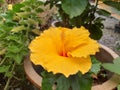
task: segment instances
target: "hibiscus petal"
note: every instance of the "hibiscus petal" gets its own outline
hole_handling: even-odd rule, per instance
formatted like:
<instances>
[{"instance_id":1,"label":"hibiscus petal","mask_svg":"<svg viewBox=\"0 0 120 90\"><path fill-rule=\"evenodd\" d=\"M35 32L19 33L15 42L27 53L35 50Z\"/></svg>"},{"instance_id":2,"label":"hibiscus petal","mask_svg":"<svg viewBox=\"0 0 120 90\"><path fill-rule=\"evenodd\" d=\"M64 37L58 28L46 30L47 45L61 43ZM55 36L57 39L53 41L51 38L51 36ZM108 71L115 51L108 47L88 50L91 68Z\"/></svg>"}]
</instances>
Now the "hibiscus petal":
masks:
<instances>
[{"instance_id":1,"label":"hibiscus petal","mask_svg":"<svg viewBox=\"0 0 120 90\"><path fill-rule=\"evenodd\" d=\"M61 27L58 27L54 28L50 28L47 30L46 30L39 36L32 41L29 47L31 52L31 56L30 57L32 62L37 65L40 65L49 72L53 72L54 74L58 73L62 73L63 74L67 77L70 75L75 74L79 71L83 74L87 72L88 72L91 67L92 63L91 62L90 55L93 55L98 51L99 45L97 42L89 38L89 34L88 30L83 27L79 28L75 28L71 29Z\"/></svg>"},{"instance_id":2,"label":"hibiscus petal","mask_svg":"<svg viewBox=\"0 0 120 90\"><path fill-rule=\"evenodd\" d=\"M86 40L87 43L79 46L73 49L67 53L69 55L67 56L78 57L86 57L91 55L95 55L96 52L99 52L99 49L100 45L94 40L88 38L87 42Z\"/></svg>"},{"instance_id":3,"label":"hibiscus petal","mask_svg":"<svg viewBox=\"0 0 120 90\"><path fill-rule=\"evenodd\" d=\"M84 58L78 58L68 57L64 57L56 55L52 55L46 56L46 58L41 57L38 55L37 54L34 58L34 55L31 55L31 59L35 64L35 61L37 61L36 64L41 65L49 72L53 72L55 74L59 73L63 74L67 77L70 75L76 74L79 70L82 74L84 74L89 71L89 68L90 70L92 64L91 61L90 57Z\"/></svg>"}]
</instances>

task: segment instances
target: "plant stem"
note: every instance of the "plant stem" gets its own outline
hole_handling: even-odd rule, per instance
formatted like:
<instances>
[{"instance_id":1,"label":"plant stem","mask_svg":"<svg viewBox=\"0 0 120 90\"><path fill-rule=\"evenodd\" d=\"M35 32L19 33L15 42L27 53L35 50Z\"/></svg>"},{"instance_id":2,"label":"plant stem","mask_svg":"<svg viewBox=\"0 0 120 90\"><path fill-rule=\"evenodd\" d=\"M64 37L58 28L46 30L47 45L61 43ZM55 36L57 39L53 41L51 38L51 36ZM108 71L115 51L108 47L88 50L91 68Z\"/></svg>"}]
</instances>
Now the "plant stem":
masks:
<instances>
[{"instance_id":1,"label":"plant stem","mask_svg":"<svg viewBox=\"0 0 120 90\"><path fill-rule=\"evenodd\" d=\"M4 88L4 90L8 90L9 85L11 80L13 76L13 75L9 77L6 84ZM13 74L13 72L16 64L15 61L12 67L11 73Z\"/></svg>"},{"instance_id":2,"label":"plant stem","mask_svg":"<svg viewBox=\"0 0 120 90\"><path fill-rule=\"evenodd\" d=\"M3 64L6 59L7 58L3 58L0 63L0 66Z\"/></svg>"},{"instance_id":3,"label":"plant stem","mask_svg":"<svg viewBox=\"0 0 120 90\"><path fill-rule=\"evenodd\" d=\"M21 79L15 76L12 77L19 81L23 79Z\"/></svg>"}]
</instances>

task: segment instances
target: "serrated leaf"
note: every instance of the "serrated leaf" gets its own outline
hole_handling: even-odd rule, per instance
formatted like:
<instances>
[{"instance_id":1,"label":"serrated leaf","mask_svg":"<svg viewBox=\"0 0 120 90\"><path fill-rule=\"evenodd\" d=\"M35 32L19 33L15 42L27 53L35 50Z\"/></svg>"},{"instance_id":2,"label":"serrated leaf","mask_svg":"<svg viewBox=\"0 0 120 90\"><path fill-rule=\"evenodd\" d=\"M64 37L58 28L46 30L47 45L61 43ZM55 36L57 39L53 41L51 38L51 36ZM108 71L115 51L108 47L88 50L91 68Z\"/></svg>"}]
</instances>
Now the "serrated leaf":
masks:
<instances>
[{"instance_id":1,"label":"serrated leaf","mask_svg":"<svg viewBox=\"0 0 120 90\"><path fill-rule=\"evenodd\" d=\"M5 77L12 77L13 76L12 72L6 72L5 75Z\"/></svg>"},{"instance_id":2,"label":"serrated leaf","mask_svg":"<svg viewBox=\"0 0 120 90\"><path fill-rule=\"evenodd\" d=\"M69 18L72 18L82 14L82 13L85 9L88 3L88 0L62 0L62 8L65 12L66 13L71 17Z\"/></svg>"},{"instance_id":3,"label":"serrated leaf","mask_svg":"<svg viewBox=\"0 0 120 90\"><path fill-rule=\"evenodd\" d=\"M120 57L119 57L115 59L114 58L113 63L106 63L102 64L103 67L108 70L115 73L120 75Z\"/></svg>"},{"instance_id":4,"label":"serrated leaf","mask_svg":"<svg viewBox=\"0 0 120 90\"><path fill-rule=\"evenodd\" d=\"M24 18L28 18L30 16L30 12L18 12L20 13L16 13L19 17Z\"/></svg>"},{"instance_id":5,"label":"serrated leaf","mask_svg":"<svg viewBox=\"0 0 120 90\"><path fill-rule=\"evenodd\" d=\"M20 26L18 26L13 28L11 31L12 32L17 33L18 32L26 29L24 25Z\"/></svg>"},{"instance_id":6,"label":"serrated leaf","mask_svg":"<svg viewBox=\"0 0 120 90\"><path fill-rule=\"evenodd\" d=\"M40 35L41 31L37 29L33 29L32 32L37 35Z\"/></svg>"},{"instance_id":7,"label":"serrated leaf","mask_svg":"<svg viewBox=\"0 0 120 90\"><path fill-rule=\"evenodd\" d=\"M26 19L26 23L33 25L38 25L38 22L35 20L30 18L29 17L27 21Z\"/></svg>"},{"instance_id":8,"label":"serrated leaf","mask_svg":"<svg viewBox=\"0 0 120 90\"><path fill-rule=\"evenodd\" d=\"M8 46L7 51L13 53L19 53L21 49L17 46L13 45L15 46Z\"/></svg>"},{"instance_id":9,"label":"serrated leaf","mask_svg":"<svg viewBox=\"0 0 120 90\"><path fill-rule=\"evenodd\" d=\"M10 67L11 66L7 66L3 65L4 66L0 66L0 73L3 73L8 71Z\"/></svg>"},{"instance_id":10,"label":"serrated leaf","mask_svg":"<svg viewBox=\"0 0 120 90\"><path fill-rule=\"evenodd\" d=\"M23 56L19 54L16 54L14 57L15 62L18 64L20 64L22 62L23 58Z\"/></svg>"},{"instance_id":11,"label":"serrated leaf","mask_svg":"<svg viewBox=\"0 0 120 90\"><path fill-rule=\"evenodd\" d=\"M102 63L95 58L96 57L91 57L92 63L92 67L90 71L95 74L97 74L100 70L101 64Z\"/></svg>"}]
</instances>

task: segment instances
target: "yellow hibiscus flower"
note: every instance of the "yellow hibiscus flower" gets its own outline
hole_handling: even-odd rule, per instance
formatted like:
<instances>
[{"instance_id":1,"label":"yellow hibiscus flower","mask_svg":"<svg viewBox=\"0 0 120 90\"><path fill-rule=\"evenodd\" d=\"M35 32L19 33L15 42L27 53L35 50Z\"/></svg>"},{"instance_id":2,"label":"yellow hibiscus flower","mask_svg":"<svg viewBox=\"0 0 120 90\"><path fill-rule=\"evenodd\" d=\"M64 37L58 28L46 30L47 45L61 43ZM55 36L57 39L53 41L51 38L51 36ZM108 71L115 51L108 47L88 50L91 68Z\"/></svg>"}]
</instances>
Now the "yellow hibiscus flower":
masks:
<instances>
[{"instance_id":1,"label":"yellow hibiscus flower","mask_svg":"<svg viewBox=\"0 0 120 90\"><path fill-rule=\"evenodd\" d=\"M56 27L52 27L47 30L46 30L39 36L34 39L31 43L29 47L31 51L31 53L30 57L32 62L36 65L40 65L49 72L53 72L54 74L59 73L60 73L66 76L67 77L71 75L75 74L79 71L83 74L84 74L90 70L92 65L90 55L95 55L95 53L99 51L99 44L94 40L89 37L89 33L90 34L87 29L86 30L83 26L79 28L68 29L70 28Z\"/></svg>"}]
</instances>

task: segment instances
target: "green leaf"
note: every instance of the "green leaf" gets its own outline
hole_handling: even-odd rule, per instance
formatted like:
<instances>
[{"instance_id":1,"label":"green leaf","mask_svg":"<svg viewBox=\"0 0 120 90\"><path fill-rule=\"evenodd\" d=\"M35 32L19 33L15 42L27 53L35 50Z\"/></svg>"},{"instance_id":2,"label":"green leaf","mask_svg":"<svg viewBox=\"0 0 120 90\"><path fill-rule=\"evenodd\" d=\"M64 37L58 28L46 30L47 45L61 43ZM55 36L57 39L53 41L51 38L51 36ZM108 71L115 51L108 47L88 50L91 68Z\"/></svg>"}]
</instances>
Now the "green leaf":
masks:
<instances>
[{"instance_id":1,"label":"green leaf","mask_svg":"<svg viewBox=\"0 0 120 90\"><path fill-rule=\"evenodd\" d=\"M112 14L106 11L107 10L99 9L100 10L96 11L99 15L107 16L107 17L111 15Z\"/></svg>"},{"instance_id":2,"label":"green leaf","mask_svg":"<svg viewBox=\"0 0 120 90\"><path fill-rule=\"evenodd\" d=\"M43 76L42 85L42 90L52 90L52 87L54 83L56 85L56 89L54 90L72 90L70 89L75 90L91 90L92 82L91 74L88 74L82 75L80 72L74 75L68 76L70 77L65 77L64 75L60 74L53 74L46 71L44 71L41 75Z\"/></svg>"},{"instance_id":3,"label":"green leaf","mask_svg":"<svg viewBox=\"0 0 120 90\"><path fill-rule=\"evenodd\" d=\"M27 6L23 7L19 10L30 12L31 12L31 7Z\"/></svg>"},{"instance_id":4,"label":"green leaf","mask_svg":"<svg viewBox=\"0 0 120 90\"><path fill-rule=\"evenodd\" d=\"M9 11L7 11L5 15L4 13L3 15L6 19L7 20L12 20L14 15L16 14L11 10Z\"/></svg>"},{"instance_id":5,"label":"green leaf","mask_svg":"<svg viewBox=\"0 0 120 90\"><path fill-rule=\"evenodd\" d=\"M117 3L117 0L116 1L108 0L103 2L108 5L113 7L114 8L118 9L120 12L120 4L119 0L118 1Z\"/></svg>"},{"instance_id":6,"label":"green leaf","mask_svg":"<svg viewBox=\"0 0 120 90\"><path fill-rule=\"evenodd\" d=\"M120 90L120 85L118 85L117 88L117 90Z\"/></svg>"},{"instance_id":7,"label":"green leaf","mask_svg":"<svg viewBox=\"0 0 120 90\"><path fill-rule=\"evenodd\" d=\"M49 80L49 78L43 78L42 81L42 90L52 90L53 82L52 84Z\"/></svg>"},{"instance_id":8,"label":"green leaf","mask_svg":"<svg viewBox=\"0 0 120 90\"><path fill-rule=\"evenodd\" d=\"M88 3L88 0L62 0L62 8L65 12L66 13L71 17L69 18L71 18L81 15L85 9Z\"/></svg>"},{"instance_id":9,"label":"green leaf","mask_svg":"<svg viewBox=\"0 0 120 90\"><path fill-rule=\"evenodd\" d=\"M14 60L17 64L21 64L21 63L23 60L24 56L28 54L28 52L25 48L24 46L24 48L18 47L19 48L14 48L14 45L12 48L8 49L7 54L6 52L6 57L7 57ZM15 50L9 50L13 48ZM23 50L22 51L22 49L23 49Z\"/></svg>"},{"instance_id":10,"label":"green leaf","mask_svg":"<svg viewBox=\"0 0 120 90\"><path fill-rule=\"evenodd\" d=\"M114 58L113 63L106 63L102 64L103 67L108 70L115 73L120 75L120 57L119 57L115 59Z\"/></svg>"},{"instance_id":11,"label":"green leaf","mask_svg":"<svg viewBox=\"0 0 120 90\"><path fill-rule=\"evenodd\" d=\"M91 58L92 62L92 67L90 71L94 73L94 74L98 74L99 70L100 72L101 62L96 59L96 58L92 56Z\"/></svg>"},{"instance_id":12,"label":"green leaf","mask_svg":"<svg viewBox=\"0 0 120 90\"><path fill-rule=\"evenodd\" d=\"M43 78L42 81L42 90L52 90L52 87L55 81L55 77L51 72L43 71L41 74Z\"/></svg>"},{"instance_id":13,"label":"green leaf","mask_svg":"<svg viewBox=\"0 0 120 90\"><path fill-rule=\"evenodd\" d=\"M0 73L3 73L8 71L10 67L11 66L7 66L3 65L4 66L0 66Z\"/></svg>"},{"instance_id":14,"label":"green leaf","mask_svg":"<svg viewBox=\"0 0 120 90\"><path fill-rule=\"evenodd\" d=\"M11 33L13 34L8 36L4 39L6 39L11 42L12 41L14 41L18 43L23 43L21 40L19 35Z\"/></svg>"},{"instance_id":15,"label":"green leaf","mask_svg":"<svg viewBox=\"0 0 120 90\"><path fill-rule=\"evenodd\" d=\"M50 73L46 71L42 72L43 79L42 82L42 90L52 90L52 86L56 83L57 83L56 86L56 90L69 90L70 86L70 84L69 79L64 76L65 75L59 74L52 74L50 71Z\"/></svg>"},{"instance_id":16,"label":"green leaf","mask_svg":"<svg viewBox=\"0 0 120 90\"><path fill-rule=\"evenodd\" d=\"M57 86L56 90L69 90L70 86L70 84L69 79L62 75L57 79L56 83L57 81Z\"/></svg>"},{"instance_id":17,"label":"green leaf","mask_svg":"<svg viewBox=\"0 0 120 90\"><path fill-rule=\"evenodd\" d=\"M14 32L15 33L26 29L24 25L20 26L18 26L13 28L11 31L12 32Z\"/></svg>"},{"instance_id":18,"label":"green leaf","mask_svg":"<svg viewBox=\"0 0 120 90\"><path fill-rule=\"evenodd\" d=\"M12 72L8 71L10 72L7 72L5 73L5 77L12 77L13 76Z\"/></svg>"},{"instance_id":19,"label":"green leaf","mask_svg":"<svg viewBox=\"0 0 120 90\"><path fill-rule=\"evenodd\" d=\"M72 90L91 90L92 82L92 80L90 74L86 75L88 74L84 75L81 75L81 76L77 74L74 76L72 76L71 80L71 84Z\"/></svg>"},{"instance_id":20,"label":"green leaf","mask_svg":"<svg viewBox=\"0 0 120 90\"><path fill-rule=\"evenodd\" d=\"M90 36L92 39L99 40L101 38L103 33L102 34L102 30L100 26L98 26L102 24L99 23L95 23L97 24L89 25L84 26L89 30L90 34Z\"/></svg>"},{"instance_id":21,"label":"green leaf","mask_svg":"<svg viewBox=\"0 0 120 90\"><path fill-rule=\"evenodd\" d=\"M42 8L38 8L34 10L38 13L44 12L43 11L43 9Z\"/></svg>"},{"instance_id":22,"label":"green leaf","mask_svg":"<svg viewBox=\"0 0 120 90\"><path fill-rule=\"evenodd\" d=\"M18 12L20 13L16 13L19 17L24 18L28 18L29 17L31 13L29 12Z\"/></svg>"},{"instance_id":23,"label":"green leaf","mask_svg":"<svg viewBox=\"0 0 120 90\"><path fill-rule=\"evenodd\" d=\"M1 4L5 2L4 0L0 0L0 2Z\"/></svg>"},{"instance_id":24,"label":"green leaf","mask_svg":"<svg viewBox=\"0 0 120 90\"><path fill-rule=\"evenodd\" d=\"M35 20L30 18L29 17L27 21L26 19L26 23L28 23L30 25L37 25L39 23Z\"/></svg>"},{"instance_id":25,"label":"green leaf","mask_svg":"<svg viewBox=\"0 0 120 90\"><path fill-rule=\"evenodd\" d=\"M8 46L8 47L7 51L12 53L16 53L15 54L20 52L21 48L20 50L19 46L13 45L15 46L11 45L13 46Z\"/></svg>"},{"instance_id":26,"label":"green leaf","mask_svg":"<svg viewBox=\"0 0 120 90\"><path fill-rule=\"evenodd\" d=\"M20 64L22 62L23 58L23 56L19 54L16 54L14 57L15 62L18 64Z\"/></svg>"},{"instance_id":27,"label":"green leaf","mask_svg":"<svg viewBox=\"0 0 120 90\"><path fill-rule=\"evenodd\" d=\"M70 78L72 90L81 90L80 88L79 81L78 77L79 79L79 77L74 76L70 76L72 77Z\"/></svg>"},{"instance_id":28,"label":"green leaf","mask_svg":"<svg viewBox=\"0 0 120 90\"><path fill-rule=\"evenodd\" d=\"M13 11L16 12L20 12L22 7L25 5L21 4L14 4L13 7Z\"/></svg>"}]
</instances>

